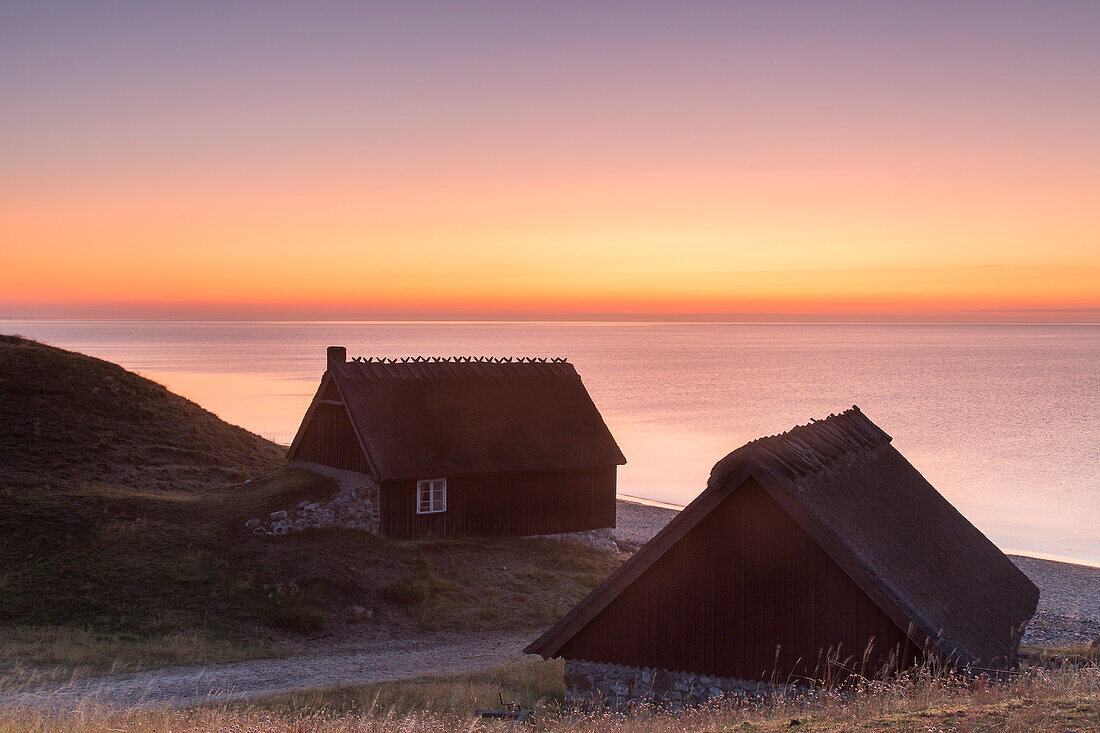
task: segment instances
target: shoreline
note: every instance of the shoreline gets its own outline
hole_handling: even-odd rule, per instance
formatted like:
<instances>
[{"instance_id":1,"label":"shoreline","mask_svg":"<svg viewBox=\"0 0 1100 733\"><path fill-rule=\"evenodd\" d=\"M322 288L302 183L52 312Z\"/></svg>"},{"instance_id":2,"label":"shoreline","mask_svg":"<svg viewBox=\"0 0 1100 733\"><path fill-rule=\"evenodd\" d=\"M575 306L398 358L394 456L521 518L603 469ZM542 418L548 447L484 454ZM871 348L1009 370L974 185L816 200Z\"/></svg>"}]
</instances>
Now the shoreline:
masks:
<instances>
[{"instance_id":1,"label":"shoreline","mask_svg":"<svg viewBox=\"0 0 1100 733\"><path fill-rule=\"evenodd\" d=\"M1076 565L1100 570L1100 561L1093 561L1062 555L1022 550L1011 548L999 548L1005 555L1043 560L1070 565ZM621 504L635 504L643 506L669 510L673 512L682 511L686 506L621 493L616 495L617 501Z\"/></svg>"},{"instance_id":2,"label":"shoreline","mask_svg":"<svg viewBox=\"0 0 1100 733\"><path fill-rule=\"evenodd\" d=\"M1066 556L1048 553L1033 552L1014 549L1001 548L1003 553L1011 557L1017 557L1048 561L1067 565L1071 565L1100 570L1100 562L1094 562Z\"/></svg>"},{"instance_id":3,"label":"shoreline","mask_svg":"<svg viewBox=\"0 0 1100 733\"><path fill-rule=\"evenodd\" d=\"M1035 646L1087 645L1100 637L1100 567L1064 559L1055 559L1005 551L1006 556L1040 589L1040 597L1035 614L1026 628L1022 643ZM629 551L634 552L660 531L681 509L676 505L617 495L617 525L614 538Z\"/></svg>"}]
</instances>

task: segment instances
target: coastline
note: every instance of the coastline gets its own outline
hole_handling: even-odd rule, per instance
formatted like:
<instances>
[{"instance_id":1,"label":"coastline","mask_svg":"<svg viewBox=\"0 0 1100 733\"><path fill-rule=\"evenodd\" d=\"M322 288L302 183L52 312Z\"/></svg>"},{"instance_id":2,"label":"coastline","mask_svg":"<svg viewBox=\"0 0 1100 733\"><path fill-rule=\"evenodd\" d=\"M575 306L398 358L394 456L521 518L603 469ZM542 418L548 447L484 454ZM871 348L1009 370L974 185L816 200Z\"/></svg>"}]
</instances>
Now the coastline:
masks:
<instances>
[{"instance_id":1,"label":"coastline","mask_svg":"<svg viewBox=\"0 0 1100 733\"><path fill-rule=\"evenodd\" d=\"M1024 632L1023 645L1087 645L1100 636L1100 567L1051 559L1006 553L1013 562L1040 589L1040 597L1035 615ZM634 551L658 533L680 510L673 505L618 495L616 539L628 551Z\"/></svg>"}]
</instances>

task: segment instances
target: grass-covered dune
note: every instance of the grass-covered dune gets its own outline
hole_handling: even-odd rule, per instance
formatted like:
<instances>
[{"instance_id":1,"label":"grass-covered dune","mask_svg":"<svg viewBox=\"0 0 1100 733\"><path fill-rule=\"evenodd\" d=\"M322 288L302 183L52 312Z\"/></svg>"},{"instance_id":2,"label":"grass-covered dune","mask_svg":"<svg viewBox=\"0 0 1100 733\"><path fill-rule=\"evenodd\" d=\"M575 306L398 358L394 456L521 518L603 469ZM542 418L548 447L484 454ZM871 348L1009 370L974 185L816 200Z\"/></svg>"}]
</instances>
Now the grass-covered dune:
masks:
<instances>
[{"instance_id":1,"label":"grass-covered dune","mask_svg":"<svg viewBox=\"0 0 1100 733\"><path fill-rule=\"evenodd\" d=\"M284 449L274 443L226 422L192 402L116 364L11 335L0 335L0 485L11 487L69 487L82 486L158 490L187 491L236 482L275 470L284 461Z\"/></svg>"},{"instance_id":2,"label":"grass-covered dune","mask_svg":"<svg viewBox=\"0 0 1100 733\"><path fill-rule=\"evenodd\" d=\"M279 469L283 459L280 447L229 424L181 397L118 366L14 337L0 340L0 620L0 684L39 678L238 659L293 651L311 637L403 632L538 629L555 621L620 561L615 555L563 543L524 539L394 542L351 531L327 530L272 537L254 535L243 526L249 518L331 495L337 488L330 479L303 471Z\"/></svg>"}]
</instances>

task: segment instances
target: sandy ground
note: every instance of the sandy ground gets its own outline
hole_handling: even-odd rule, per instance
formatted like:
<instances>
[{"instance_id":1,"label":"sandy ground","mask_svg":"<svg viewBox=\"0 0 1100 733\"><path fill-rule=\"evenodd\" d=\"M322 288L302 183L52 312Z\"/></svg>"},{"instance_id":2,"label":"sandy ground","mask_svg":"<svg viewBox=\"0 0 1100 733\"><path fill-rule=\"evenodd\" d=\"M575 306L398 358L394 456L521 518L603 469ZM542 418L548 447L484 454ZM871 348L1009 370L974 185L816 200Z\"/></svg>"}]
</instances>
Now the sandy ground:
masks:
<instances>
[{"instance_id":1,"label":"sandy ground","mask_svg":"<svg viewBox=\"0 0 1100 733\"><path fill-rule=\"evenodd\" d=\"M541 630L476 635L426 634L411 638L362 637L329 640L311 647L309 652L283 659L257 660L201 667L179 667L86 679L0 694L0 705L26 705L65 711L91 704L108 707L185 706L211 701L248 699L298 689L363 684L473 671L520 659L522 648L540 634ZM1042 591L1038 612L1025 634L1024 643L1045 645L1086 644L1100 634L1100 568L1015 556L1011 557ZM676 514L675 510L619 501L616 538L624 548L636 548L650 539Z\"/></svg>"}]
</instances>

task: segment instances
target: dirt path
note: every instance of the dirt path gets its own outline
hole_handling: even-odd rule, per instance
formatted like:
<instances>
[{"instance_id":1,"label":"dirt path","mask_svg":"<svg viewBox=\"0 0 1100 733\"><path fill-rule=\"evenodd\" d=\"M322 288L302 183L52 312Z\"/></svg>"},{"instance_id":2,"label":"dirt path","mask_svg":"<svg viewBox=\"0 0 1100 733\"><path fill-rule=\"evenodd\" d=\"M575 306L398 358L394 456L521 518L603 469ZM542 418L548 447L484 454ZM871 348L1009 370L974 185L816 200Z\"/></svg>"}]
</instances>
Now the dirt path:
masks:
<instances>
[{"instance_id":1,"label":"dirt path","mask_svg":"<svg viewBox=\"0 0 1100 733\"><path fill-rule=\"evenodd\" d=\"M419 639L396 641L367 650L336 650L273 660L257 660L200 667L174 667L129 674L84 679L0 694L0 706L33 706L40 709L69 710L91 705L112 708L187 706L206 702L248 699L296 689L338 686L399 680L431 675L448 675L488 668L520 659L522 648L538 634L527 631L523 634L448 636L427 635Z\"/></svg>"}]
</instances>

